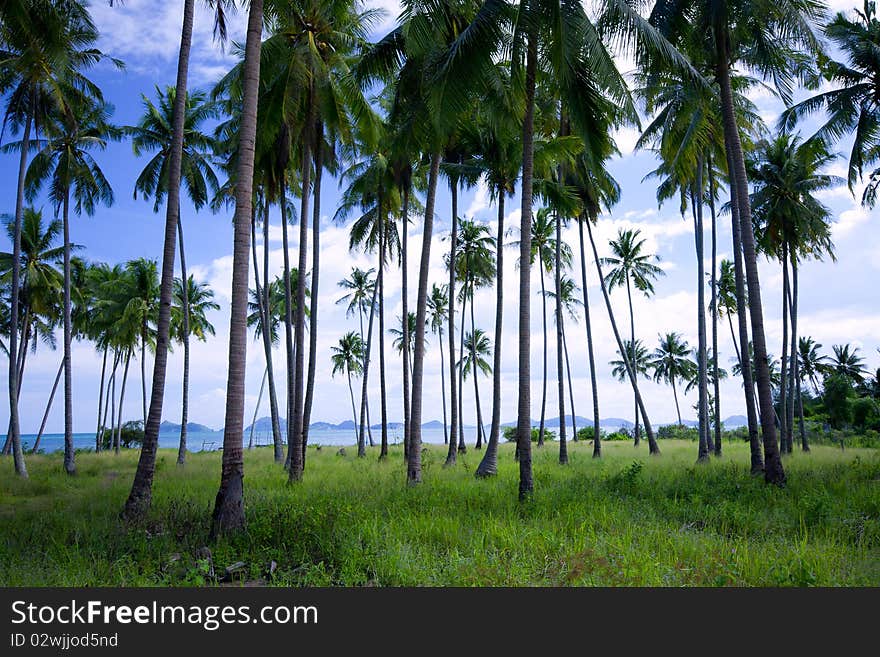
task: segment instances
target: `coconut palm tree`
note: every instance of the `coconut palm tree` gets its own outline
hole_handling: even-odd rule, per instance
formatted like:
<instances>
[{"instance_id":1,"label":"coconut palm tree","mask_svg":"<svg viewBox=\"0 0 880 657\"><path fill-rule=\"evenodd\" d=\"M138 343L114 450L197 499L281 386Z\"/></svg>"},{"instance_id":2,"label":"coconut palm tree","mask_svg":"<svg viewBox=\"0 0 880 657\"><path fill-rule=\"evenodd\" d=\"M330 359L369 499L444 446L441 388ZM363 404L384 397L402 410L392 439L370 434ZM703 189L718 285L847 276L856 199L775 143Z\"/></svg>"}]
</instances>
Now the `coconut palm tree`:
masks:
<instances>
[{"instance_id":1,"label":"coconut palm tree","mask_svg":"<svg viewBox=\"0 0 880 657\"><path fill-rule=\"evenodd\" d=\"M435 283L432 287L431 293L427 302L431 331L438 336L441 365L441 391L443 412L444 444L449 444L449 436L447 420L445 369L443 354L443 328L448 317L448 288L445 284L439 286Z\"/></svg>"},{"instance_id":2,"label":"coconut palm tree","mask_svg":"<svg viewBox=\"0 0 880 657\"><path fill-rule=\"evenodd\" d=\"M680 334L672 332L664 335L659 335L659 345L653 352L649 365L653 370L653 377L655 382L665 382L672 387L679 426L682 426L680 411L676 388L676 380L682 380L687 381L694 378L695 362L689 358L690 352L690 347Z\"/></svg>"},{"instance_id":3,"label":"coconut palm tree","mask_svg":"<svg viewBox=\"0 0 880 657\"><path fill-rule=\"evenodd\" d=\"M147 416L146 377L146 353L148 345L155 353L156 345L156 326L158 319L160 292L157 265L156 261L140 258L125 263L126 280L126 301L123 311L138 327L138 334L140 342L143 416L145 423Z\"/></svg>"},{"instance_id":4,"label":"coconut palm tree","mask_svg":"<svg viewBox=\"0 0 880 657\"><path fill-rule=\"evenodd\" d=\"M880 161L880 103L876 93L876 81L880 75L880 57L876 54L880 48L880 22L874 0L864 0L861 11L857 7L851 15L841 10L823 27L824 34L846 60L838 61L827 57L820 60L821 72L826 81L832 84L833 88L794 105L782 114L779 124L790 130L798 119L825 108L827 119L815 136L833 143L850 134L855 134L850 154L847 181L851 192L860 179L864 179L866 172ZM864 207L873 208L880 183L880 166L867 173L868 181L861 200Z\"/></svg>"},{"instance_id":5,"label":"coconut palm tree","mask_svg":"<svg viewBox=\"0 0 880 657\"><path fill-rule=\"evenodd\" d=\"M389 329L389 334L394 336L392 346L402 355L405 353L411 354L414 347L415 327L416 317L415 313L411 312L407 314L407 321L405 326L402 317L397 318L401 328L393 328ZM412 366L411 359L408 359L404 366L411 372ZM408 347L405 343L408 342Z\"/></svg>"},{"instance_id":6,"label":"coconut palm tree","mask_svg":"<svg viewBox=\"0 0 880 657\"><path fill-rule=\"evenodd\" d=\"M338 344L331 347L333 353L331 357L332 365L332 375L342 372L346 373L351 400L356 439L359 435L357 410L351 381L352 373L359 375L363 372L364 354L364 344L359 334L354 332L350 332L341 337Z\"/></svg>"},{"instance_id":7,"label":"coconut palm tree","mask_svg":"<svg viewBox=\"0 0 880 657\"><path fill-rule=\"evenodd\" d=\"M36 140L40 149L28 168L25 183L28 198L32 200L45 184L49 189L49 197L58 213L62 215L64 243L64 291L63 314L65 369L65 451L64 468L69 475L76 471L73 444L72 371L70 359L72 332L71 309L71 264L70 219L71 199L75 214L93 215L98 204L112 205L114 198L112 188L90 151L105 149L109 141L120 136L119 130L108 123L112 109L107 104L84 101L71 105L72 113L52 117L51 122L44 126L45 138Z\"/></svg>"},{"instance_id":8,"label":"coconut palm tree","mask_svg":"<svg viewBox=\"0 0 880 657\"><path fill-rule=\"evenodd\" d=\"M577 322L579 318L578 308L582 307L582 302L576 295L580 291L573 279L566 276L560 279L560 293L561 307L564 308L570 319ZM567 375L571 413L573 441L577 441L577 428L574 398L574 389L572 383L571 371L564 318L560 330L562 347L564 354L564 364ZM547 291L546 296L555 301L557 297L556 291Z\"/></svg>"},{"instance_id":9,"label":"coconut palm tree","mask_svg":"<svg viewBox=\"0 0 880 657\"><path fill-rule=\"evenodd\" d=\"M651 365L649 354L641 340L637 340L633 343L624 339L623 344L623 353L619 348L616 352L619 357L609 362L612 367L611 373L617 380L623 382L630 376L648 378ZM622 353L628 354L623 358ZM634 432L638 426L634 425Z\"/></svg>"},{"instance_id":10,"label":"coconut palm tree","mask_svg":"<svg viewBox=\"0 0 880 657\"><path fill-rule=\"evenodd\" d=\"M102 102L100 89L83 74L105 57L94 45L98 38L98 31L84 5L75 2L55 3L38 0L20 0L4 5L0 29L0 48L3 52L0 68L0 94L8 100L3 119L4 129L8 126L21 135L18 147L19 161L14 220L11 283L10 326L20 326L19 314L21 231L24 211L26 178L29 153L33 147L32 134L39 134L51 120L50 114L72 115L71 103L93 99L98 103ZM19 384L17 380L18 335L11 330L8 341L9 365L10 435L16 474L27 478L27 471L21 449L18 404ZM118 66L122 66L118 60L112 60Z\"/></svg>"},{"instance_id":11,"label":"coconut palm tree","mask_svg":"<svg viewBox=\"0 0 880 657\"><path fill-rule=\"evenodd\" d=\"M825 373L827 365L827 356L820 354L819 350L822 348L822 344L818 343L810 336L803 336L799 338L798 349L799 370L801 377L809 381L813 388L813 394L818 395L821 391L819 383L819 376Z\"/></svg>"},{"instance_id":12,"label":"coconut palm tree","mask_svg":"<svg viewBox=\"0 0 880 657\"><path fill-rule=\"evenodd\" d=\"M483 427L483 422L480 402L478 378L480 373L487 376L491 371L491 367L487 359L490 355L492 350L490 338L480 329L475 329L466 334L462 347L462 357L458 364L461 371L463 379L467 379L468 375L473 373L478 441L477 449L480 448L479 441Z\"/></svg>"},{"instance_id":13,"label":"coconut palm tree","mask_svg":"<svg viewBox=\"0 0 880 657\"><path fill-rule=\"evenodd\" d=\"M235 182L235 200L232 292L230 317L229 366L227 386L223 455L220 484L212 517L211 536L241 530L245 524L243 493L243 461L244 387L246 364L248 282L250 229L253 195L254 147L256 132L262 25L263 19L263 0L250 0L244 58L244 76L241 119Z\"/></svg>"},{"instance_id":14,"label":"coconut palm tree","mask_svg":"<svg viewBox=\"0 0 880 657\"><path fill-rule=\"evenodd\" d=\"M186 449L186 424L188 420L189 356L188 344L191 335L204 343L209 335L215 335L214 327L207 318L207 312L219 310L220 306L214 300L214 293L206 283L199 283L190 275L184 288L182 279L176 279L174 292L175 304L172 308L171 321L171 339L184 344L183 397L182 421L177 463L183 465L185 461Z\"/></svg>"},{"instance_id":15,"label":"coconut palm tree","mask_svg":"<svg viewBox=\"0 0 880 657\"><path fill-rule=\"evenodd\" d=\"M862 383L866 374L868 373L864 366L864 358L858 355L859 347L853 348L850 344L832 345L833 355L828 357L827 365L825 367L826 371L843 376L847 378L856 384Z\"/></svg>"},{"instance_id":16,"label":"coconut palm tree","mask_svg":"<svg viewBox=\"0 0 880 657\"><path fill-rule=\"evenodd\" d=\"M621 229L618 232L617 238L608 242L613 255L601 259L601 264L612 268L606 273L604 280L610 292L619 287L626 287L631 325L630 345L636 345L634 316L632 302L632 286L649 298L654 292L654 281L666 273L653 262L660 260L656 255L643 252L646 239L640 239L641 230L635 229ZM639 428L639 410L636 404L634 437L635 445L639 444L640 437Z\"/></svg>"}]
</instances>

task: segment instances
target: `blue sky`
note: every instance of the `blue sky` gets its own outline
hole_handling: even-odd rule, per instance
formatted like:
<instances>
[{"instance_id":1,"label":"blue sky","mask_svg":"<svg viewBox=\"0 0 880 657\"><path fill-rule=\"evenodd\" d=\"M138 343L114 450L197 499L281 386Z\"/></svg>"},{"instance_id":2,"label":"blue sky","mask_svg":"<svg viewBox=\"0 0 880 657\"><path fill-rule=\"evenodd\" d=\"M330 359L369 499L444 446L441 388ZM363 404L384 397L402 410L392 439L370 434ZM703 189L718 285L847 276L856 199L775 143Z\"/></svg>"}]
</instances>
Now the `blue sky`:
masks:
<instances>
[{"instance_id":1,"label":"blue sky","mask_svg":"<svg viewBox=\"0 0 880 657\"><path fill-rule=\"evenodd\" d=\"M833 211L838 262L806 263L801 267L800 333L813 336L830 353L831 345L848 342L861 348L871 371L880 365L880 304L875 282L880 278L880 230L875 223L879 213L863 210L844 186L824 193L822 199ZM596 234L603 252L619 228L639 228L667 275L657 282L654 299L635 298L636 333L652 350L660 332L677 331L696 344L696 265L692 223L679 215L675 202L658 208L653 183L642 179L657 165L651 154L631 152L638 131L627 128L616 135L622 154L610 167L622 188L622 200L612 213L601 218ZM174 84L182 3L130 0L111 9L104 1L91 3L93 13L102 33L100 48L127 63L124 73L102 64L91 73L114 107L117 124L134 124L142 109L141 93L154 98L156 85ZM185 201L181 210L187 239L187 262L194 276L212 285L222 308L211 316L218 334L207 343L193 345L190 420L219 428L223 423L232 242L231 211L198 213ZM96 156L115 190L115 205L99 209L94 217L73 217L71 240L85 246L83 256L95 261L120 262L141 256L157 258L161 252L164 211L154 215L151 202L132 199L133 182L147 159L133 157L129 142L113 144ZM317 389L313 419L336 422L349 419L348 391L344 379L330 377L329 347L356 324L335 301L342 295L336 283L354 266L371 267L371 257L347 251L347 226L332 223L340 191L336 180L325 181L322 197L322 267L319 294L320 323ZM612 379L608 364L616 351L592 260L587 261L602 416L632 418L632 402L627 386ZM73 350L74 426L77 433L94 430L101 362L91 343L76 343ZM42 345L29 359L21 398L22 430L36 432L61 355ZM223 53L213 41L211 16L198 2L189 86L207 89L235 60L228 47ZM516 254L509 249L506 270L502 400L516 399ZM778 266L762 260L760 270L769 350L778 357L781 351L781 274ZM590 396L583 323L567 325L578 415L587 415ZM441 283L446 277L440 264L449 225L449 193L443 188L438 195L430 279ZM441 418L439 355L436 341L431 342L426 363L425 420ZM532 306L533 418L539 414L541 394L541 302L536 293ZM652 420L661 423L674 421L675 410L670 389L645 380L642 386ZM494 227L497 210L481 186L462 193L461 213ZM163 418L179 422L182 354L177 348L170 360ZM253 342L248 352L248 394L246 414L250 422L265 364L261 345ZM0 211L13 212L17 156L0 156ZM390 421L401 420L400 362L387 340ZM400 314L400 271L396 269L387 273L386 328L395 325ZM743 397L738 380L722 382L722 417L744 412ZM125 402L125 419L141 417L139 364L133 363ZM476 324L491 333L494 320L494 291L477 295ZM555 392L555 346L551 338L549 354L548 416L558 416ZM282 256L278 218L275 214L268 247L273 268L280 273ZM735 356L726 322L719 325L720 363L729 369ZM719 257L731 257L729 218L722 215L718 231ZM781 106L767 93L753 97L771 126ZM625 294L616 292L611 296L622 330L628 334ZM231 38L243 38L246 16L241 12L230 17ZM49 418L47 431L63 430L62 406L59 398ZM390 10L378 33L388 29L398 10L393 0L369 3ZM519 225L518 197L508 201L507 225ZM472 384L465 385L465 421L473 422ZM421 225L411 227L410 253L419 253ZM682 401L682 415L693 418L694 394ZM515 403L505 403L502 421L515 418ZM832 0L833 10L853 8L852 0ZM564 238L577 250L577 234L572 227ZM491 395L491 379L480 380L483 397ZM830 170L840 176L846 173L843 157ZM34 204L50 216L52 208L42 197ZM275 354L276 371L283 367L284 356L280 349ZM0 406L0 423L6 426L8 406ZM1 250L12 250L5 234L0 240ZM269 414L265 398L259 415ZM537 272L533 274L533 289L539 289ZM410 281L416 281L414 261ZM148 378L153 359L147 358ZM378 387L370 393L378 401Z\"/></svg>"}]
</instances>

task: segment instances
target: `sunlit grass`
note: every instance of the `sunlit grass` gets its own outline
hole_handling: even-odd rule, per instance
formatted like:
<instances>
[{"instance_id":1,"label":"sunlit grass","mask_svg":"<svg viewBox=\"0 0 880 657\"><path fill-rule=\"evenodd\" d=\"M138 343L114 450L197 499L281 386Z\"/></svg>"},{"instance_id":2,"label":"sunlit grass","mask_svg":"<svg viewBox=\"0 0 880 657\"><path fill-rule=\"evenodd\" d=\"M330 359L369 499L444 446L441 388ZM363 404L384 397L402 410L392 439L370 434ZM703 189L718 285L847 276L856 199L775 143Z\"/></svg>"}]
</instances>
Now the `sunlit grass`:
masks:
<instances>
[{"instance_id":1,"label":"sunlit grass","mask_svg":"<svg viewBox=\"0 0 880 657\"><path fill-rule=\"evenodd\" d=\"M444 446L430 445L424 458L424 484L408 488L399 446L381 463L372 449L366 459L336 455L336 448L309 449L305 481L291 487L267 448L245 452L245 485L248 528L242 535L211 545L215 574L237 560L247 563L244 578L282 585L880 585L880 452L817 446L810 455L795 453L784 460L790 483L781 490L749 475L747 445L726 442L724 458L696 466L696 443L662 441L660 458L625 443L606 443L602 460L591 459L591 445L569 445L570 466L558 466L556 443L534 450L535 495L526 505L516 501L518 471L510 444L502 445L498 477L479 481L472 476L482 454L470 449L455 468L443 468ZM218 452L190 454L185 468L176 467L174 450L159 450L152 515L144 525L126 530L117 520L134 473L138 452L78 455L78 476L63 475L60 454L29 458L30 480L22 481L13 475L11 459L0 461L0 585L195 585L213 582L197 551L205 544L220 472ZM270 577L268 565L278 565Z\"/></svg>"}]
</instances>

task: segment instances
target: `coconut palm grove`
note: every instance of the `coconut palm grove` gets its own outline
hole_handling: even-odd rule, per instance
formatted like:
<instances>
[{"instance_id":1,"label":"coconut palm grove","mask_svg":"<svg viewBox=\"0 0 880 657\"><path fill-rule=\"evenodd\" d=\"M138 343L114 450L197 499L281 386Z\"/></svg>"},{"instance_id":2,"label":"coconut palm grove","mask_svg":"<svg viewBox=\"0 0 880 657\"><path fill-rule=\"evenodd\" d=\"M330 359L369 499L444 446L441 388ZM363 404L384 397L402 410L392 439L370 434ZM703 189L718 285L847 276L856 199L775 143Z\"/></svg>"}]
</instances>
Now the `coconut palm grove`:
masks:
<instances>
[{"instance_id":1,"label":"coconut palm grove","mask_svg":"<svg viewBox=\"0 0 880 657\"><path fill-rule=\"evenodd\" d=\"M880 361L878 190L880 186L880 20L874 0L656 0L400 0L179 0L167 3L60 0L9 0L0 4L0 213L0 361L4 368L0 479L0 582L7 586L410 585L877 586L880 582Z\"/></svg>"}]
</instances>

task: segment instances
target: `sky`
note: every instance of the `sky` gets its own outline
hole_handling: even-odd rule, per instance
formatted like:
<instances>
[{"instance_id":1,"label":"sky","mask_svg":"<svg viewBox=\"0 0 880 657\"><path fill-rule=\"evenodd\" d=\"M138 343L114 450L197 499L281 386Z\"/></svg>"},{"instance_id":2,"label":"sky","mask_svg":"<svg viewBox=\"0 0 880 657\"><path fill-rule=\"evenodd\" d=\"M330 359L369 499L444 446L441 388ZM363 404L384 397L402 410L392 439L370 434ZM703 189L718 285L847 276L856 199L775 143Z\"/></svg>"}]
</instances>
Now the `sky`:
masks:
<instances>
[{"instance_id":1,"label":"sky","mask_svg":"<svg viewBox=\"0 0 880 657\"><path fill-rule=\"evenodd\" d=\"M678 332L694 347L696 343L696 256L692 221L681 216L674 201L658 208L655 185L644 177L658 164L651 153L632 152L639 130L625 127L615 135L621 154L609 166L622 188L622 199L612 212L601 216L594 231L601 257L609 254L608 243L620 229L638 229L664 272L650 300L637 293L633 299L636 336L653 350L661 333ZM799 333L812 336L829 353L833 344L849 343L859 348L871 372L880 366L880 296L875 285L880 276L880 212L863 208L844 184L820 195L832 212L837 261L805 262L800 269ZM135 124L142 111L142 94L155 99L155 87L174 84L183 3L128 0L122 4L94 0L90 8L101 31L100 50L126 62L125 72L101 63L90 75L115 107L114 120L119 125ZM222 428L226 385L232 254L232 210L197 212L184 198L181 210L190 273L213 288L221 309L209 315L217 334L206 342L192 342L189 421ZM164 209L155 215L152 202L133 198L134 181L148 159L133 156L130 143L120 142L95 155L115 191L115 203L89 216L72 217L71 238L88 260L121 263L137 257L160 258L162 250ZM346 378L331 376L330 349L345 332L357 329L357 317L347 317L337 282L349 275L352 267L374 267L374 257L348 249L348 223L332 221L341 192L339 181L326 176L321 195L322 219L318 354L313 421L341 422L351 418ZM592 257L587 258L588 294L593 325L601 416L634 419L630 386L613 379L609 364L617 352ZM514 248L505 252L502 358L502 422L516 418L518 257ZM41 344L28 360L20 403L22 433L37 431L61 357L60 336L58 352ZM212 39L212 17L200 1L197 5L190 73L190 88L208 89L236 60L234 46L223 49ZM74 432L89 432L96 427L101 356L90 342L78 342L73 345ZM762 258L759 265L768 350L777 357L781 354L781 267ZM588 416L591 402L585 326L582 320L566 324L577 415ZM532 418L539 416L542 396L542 321L539 272L532 270ZM448 281L441 258L448 248L450 194L443 184L437 198L429 282ZM436 336L430 336L425 365L424 420L441 419L440 356ZM486 224L495 235L497 211L483 184L460 193L460 215ZM644 379L640 386L653 424L675 422L676 413L671 388ZM178 346L170 356L162 419L180 422L183 350ZM386 343L389 422L402 420L401 362L388 337ZM261 341L248 343L246 425L253 416L265 364ZM0 211L13 213L18 156L0 154ZM398 267L386 271L386 329L399 325L401 280ZM721 383L721 418L745 413L741 382L731 377ZM552 309L548 309L551 335L548 350L547 418L559 416L555 381L556 367ZM475 324L494 336L495 290L478 291L475 306ZM133 362L125 400L125 419L141 419L140 363ZM281 231L278 214L273 212L268 246L273 273L282 269ZM410 227L410 300L414 309L417 256L421 249L421 223ZM736 357L726 321L719 323L719 363L729 371ZM782 105L770 93L758 91L753 97L768 125L773 125ZM400 9L394 0L372 0L367 4L388 10L376 30L377 38L391 28ZM718 258L732 258L729 217L721 214L718 223ZM622 333L630 333L625 291L614 291L611 299ZM374 351L370 389L373 422L378 418L378 351ZM63 404L59 393L47 422L47 432L63 432ZM247 14L241 11L229 17L230 39L243 41ZM473 384L464 386L465 423L475 424ZM506 226L519 226L519 197L507 200ZM680 394L682 417L693 419L696 394ZM479 379L485 419L491 396L491 377ZM845 176L847 143L828 172ZM574 226L565 230L563 238L578 254L578 234ZM54 210L42 193L33 204L49 217ZM850 10L854 0L831 0L831 10ZM274 353L275 372L284 371L283 346ZM0 426L8 423L8 396L2 395ZM707 272L710 265L709 220L705 235ZM0 251L12 251L5 233L0 238ZM284 398L284 376L277 376L279 400ZM153 359L148 353L146 365L148 391ZM296 252L298 231L291 230L291 249ZM269 415L265 395L257 415ZM807 136L815 121L801 128ZM256 237L260 256L265 245ZM572 273L580 281L578 265Z\"/></svg>"}]
</instances>

